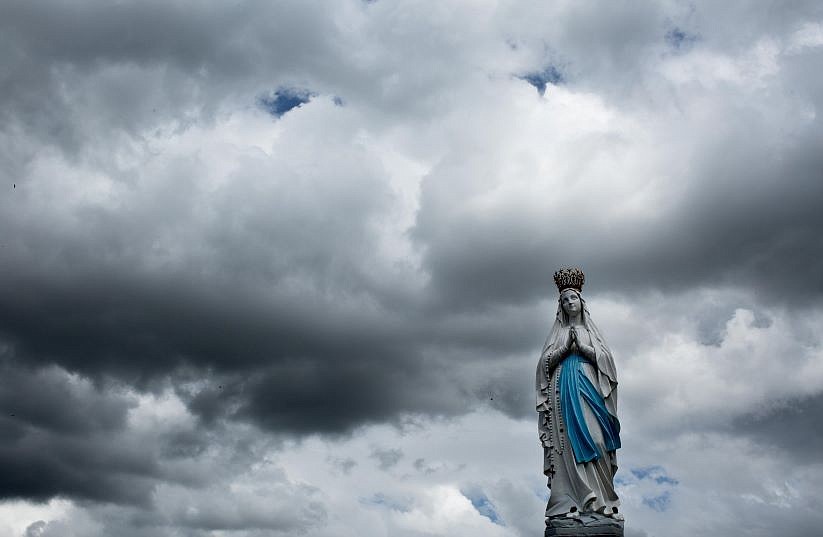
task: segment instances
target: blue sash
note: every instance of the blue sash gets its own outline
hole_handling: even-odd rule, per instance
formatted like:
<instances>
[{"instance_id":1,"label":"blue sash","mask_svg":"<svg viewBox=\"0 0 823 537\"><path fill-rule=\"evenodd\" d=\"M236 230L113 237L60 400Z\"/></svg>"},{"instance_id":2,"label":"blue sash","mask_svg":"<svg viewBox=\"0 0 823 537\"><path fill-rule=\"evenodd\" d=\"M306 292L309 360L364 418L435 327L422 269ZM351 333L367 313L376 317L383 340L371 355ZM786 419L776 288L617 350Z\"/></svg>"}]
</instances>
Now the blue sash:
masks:
<instances>
[{"instance_id":1,"label":"blue sash","mask_svg":"<svg viewBox=\"0 0 823 537\"><path fill-rule=\"evenodd\" d=\"M572 446L576 462L583 463L595 460L602 456L594 442L586 423L581 403L581 399L585 400L596 418L601 428L604 439L606 451L613 451L621 447L619 435L620 425L617 417L610 414L605 406L604 400L584 372L583 367L584 358L572 353L563 362L559 381L560 385L560 402L566 429L566 433Z\"/></svg>"}]
</instances>

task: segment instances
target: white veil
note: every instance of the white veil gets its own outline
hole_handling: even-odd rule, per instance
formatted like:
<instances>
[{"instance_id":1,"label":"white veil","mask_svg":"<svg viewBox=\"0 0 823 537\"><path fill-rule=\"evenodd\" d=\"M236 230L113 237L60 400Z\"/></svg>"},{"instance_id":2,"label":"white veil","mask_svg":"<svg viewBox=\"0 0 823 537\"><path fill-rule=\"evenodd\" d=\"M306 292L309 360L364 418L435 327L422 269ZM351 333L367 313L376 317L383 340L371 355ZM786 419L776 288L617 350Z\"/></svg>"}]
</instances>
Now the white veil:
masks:
<instances>
[{"instance_id":1,"label":"white veil","mask_svg":"<svg viewBox=\"0 0 823 537\"><path fill-rule=\"evenodd\" d=\"M590 333L596 356L597 378L597 389L604 399L606 407L610 414L616 417L617 395L617 380L615 364L611 353L596 325L592 320L584 299L578 293L582 306L582 322ZM536 406L538 411L547 411L549 380L549 373L546 366L546 361L549 355L562 344L560 340L561 328L568 326L569 322L568 315L563 311L559 298L555 320L541 352L536 374Z\"/></svg>"}]
</instances>

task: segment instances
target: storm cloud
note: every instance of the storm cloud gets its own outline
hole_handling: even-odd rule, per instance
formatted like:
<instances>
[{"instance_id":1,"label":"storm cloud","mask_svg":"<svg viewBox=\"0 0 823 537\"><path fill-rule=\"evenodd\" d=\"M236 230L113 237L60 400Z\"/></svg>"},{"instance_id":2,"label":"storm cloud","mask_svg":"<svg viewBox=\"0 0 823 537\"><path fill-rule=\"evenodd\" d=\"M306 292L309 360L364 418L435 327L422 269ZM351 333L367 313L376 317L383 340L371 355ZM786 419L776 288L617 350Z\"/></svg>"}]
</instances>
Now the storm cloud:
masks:
<instances>
[{"instance_id":1,"label":"storm cloud","mask_svg":"<svg viewBox=\"0 0 823 537\"><path fill-rule=\"evenodd\" d=\"M668 533L730 531L762 509L774 520L744 525L748 533L799 535L821 521L819 444L823 364L819 322L823 319L822 108L823 12L818 2L769 3L756 9L737 3L625 2L604 6L581 3L449 2L424 8L411 2L243 2L209 5L181 2L12 2L0 7L0 421L1 508L10 521L0 535L194 535L223 530L252 535L442 534L525 535L540 521L545 491L535 453L533 479L526 465L537 436L514 463L495 442L478 449L496 426L520 442L533 432L533 367L557 306L551 274L561 266L581 266L588 277L584 294L618 361L625 440L620 488L634 535L658 535L663 513L675 524ZM698 492L728 493L737 486L738 496L710 506ZM760 464L760 483L746 477L744 461ZM745 455L726 468L714 461L732 451ZM671 482L637 476L650 467Z\"/></svg>"}]
</instances>

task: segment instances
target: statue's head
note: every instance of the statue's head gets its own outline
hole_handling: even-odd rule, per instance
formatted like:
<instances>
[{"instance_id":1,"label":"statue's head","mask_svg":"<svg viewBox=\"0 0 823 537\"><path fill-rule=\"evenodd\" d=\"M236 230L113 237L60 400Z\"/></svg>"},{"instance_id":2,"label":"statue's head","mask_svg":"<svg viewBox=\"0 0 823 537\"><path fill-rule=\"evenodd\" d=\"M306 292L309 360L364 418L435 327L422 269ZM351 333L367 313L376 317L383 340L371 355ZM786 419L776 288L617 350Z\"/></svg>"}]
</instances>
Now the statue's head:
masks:
<instances>
[{"instance_id":1,"label":"statue's head","mask_svg":"<svg viewBox=\"0 0 823 537\"><path fill-rule=\"evenodd\" d=\"M557 271L554 275L554 279L560 294L559 301L566 318L580 314L583 308L581 296L582 287L586 278L579 268L565 268Z\"/></svg>"},{"instance_id":2,"label":"statue's head","mask_svg":"<svg viewBox=\"0 0 823 537\"><path fill-rule=\"evenodd\" d=\"M560 304L565 314L570 317L580 314L582 308L582 304L580 294L576 289L568 288L560 292Z\"/></svg>"}]
</instances>

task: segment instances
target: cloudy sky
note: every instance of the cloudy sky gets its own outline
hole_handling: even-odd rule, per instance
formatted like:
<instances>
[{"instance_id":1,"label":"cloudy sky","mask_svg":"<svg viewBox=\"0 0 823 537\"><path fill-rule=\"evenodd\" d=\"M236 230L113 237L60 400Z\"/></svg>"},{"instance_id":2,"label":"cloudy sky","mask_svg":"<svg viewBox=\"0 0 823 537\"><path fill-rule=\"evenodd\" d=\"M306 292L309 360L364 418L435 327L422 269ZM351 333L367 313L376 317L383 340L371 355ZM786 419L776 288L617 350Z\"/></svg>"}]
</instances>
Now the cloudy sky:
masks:
<instances>
[{"instance_id":1,"label":"cloudy sky","mask_svg":"<svg viewBox=\"0 0 823 537\"><path fill-rule=\"evenodd\" d=\"M617 482L629 537L712 535L812 535L823 525L823 209L823 5L819 2L554 2L356 0L263 2L7 0L0 8L0 537L541 536L547 494L534 412L533 371L557 305L551 273L563 266L581 266L588 277L584 295L617 360L623 445Z\"/></svg>"}]
</instances>

